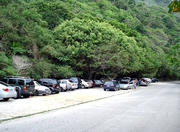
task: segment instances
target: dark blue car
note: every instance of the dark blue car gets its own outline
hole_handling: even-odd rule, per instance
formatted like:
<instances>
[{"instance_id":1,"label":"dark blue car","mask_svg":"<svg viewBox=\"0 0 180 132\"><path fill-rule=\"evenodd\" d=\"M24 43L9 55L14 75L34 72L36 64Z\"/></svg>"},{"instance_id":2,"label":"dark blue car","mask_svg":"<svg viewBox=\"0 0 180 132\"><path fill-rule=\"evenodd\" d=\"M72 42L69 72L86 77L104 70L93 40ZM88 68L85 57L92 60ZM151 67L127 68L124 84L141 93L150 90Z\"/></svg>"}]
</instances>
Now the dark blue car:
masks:
<instances>
[{"instance_id":1,"label":"dark blue car","mask_svg":"<svg viewBox=\"0 0 180 132\"><path fill-rule=\"evenodd\" d=\"M120 85L115 81L106 81L104 84L104 91L111 90L116 91L120 89Z\"/></svg>"}]
</instances>

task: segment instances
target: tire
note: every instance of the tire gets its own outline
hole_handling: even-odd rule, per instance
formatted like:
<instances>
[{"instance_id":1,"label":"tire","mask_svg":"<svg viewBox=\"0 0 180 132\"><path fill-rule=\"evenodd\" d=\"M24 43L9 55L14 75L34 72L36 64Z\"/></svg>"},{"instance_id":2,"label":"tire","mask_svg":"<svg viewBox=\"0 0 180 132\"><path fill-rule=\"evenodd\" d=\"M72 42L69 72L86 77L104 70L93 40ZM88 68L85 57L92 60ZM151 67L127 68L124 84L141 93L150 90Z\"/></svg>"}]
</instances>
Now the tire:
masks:
<instances>
[{"instance_id":1,"label":"tire","mask_svg":"<svg viewBox=\"0 0 180 132\"><path fill-rule=\"evenodd\" d=\"M60 92L64 92L64 90L61 86L60 88Z\"/></svg>"},{"instance_id":2,"label":"tire","mask_svg":"<svg viewBox=\"0 0 180 132\"><path fill-rule=\"evenodd\" d=\"M106 91L106 89L103 90Z\"/></svg>"},{"instance_id":3,"label":"tire","mask_svg":"<svg viewBox=\"0 0 180 132\"><path fill-rule=\"evenodd\" d=\"M23 95L24 98L29 98L31 96L29 95Z\"/></svg>"},{"instance_id":4,"label":"tire","mask_svg":"<svg viewBox=\"0 0 180 132\"><path fill-rule=\"evenodd\" d=\"M84 85L81 86L83 90L85 87Z\"/></svg>"},{"instance_id":5,"label":"tire","mask_svg":"<svg viewBox=\"0 0 180 132\"><path fill-rule=\"evenodd\" d=\"M35 96L39 96L39 91L37 89L34 93Z\"/></svg>"},{"instance_id":6,"label":"tire","mask_svg":"<svg viewBox=\"0 0 180 132\"><path fill-rule=\"evenodd\" d=\"M10 99L8 98L3 98L4 101L8 101Z\"/></svg>"},{"instance_id":7,"label":"tire","mask_svg":"<svg viewBox=\"0 0 180 132\"><path fill-rule=\"evenodd\" d=\"M16 99L22 98L20 97L22 96L19 90L17 90L17 95Z\"/></svg>"}]
</instances>

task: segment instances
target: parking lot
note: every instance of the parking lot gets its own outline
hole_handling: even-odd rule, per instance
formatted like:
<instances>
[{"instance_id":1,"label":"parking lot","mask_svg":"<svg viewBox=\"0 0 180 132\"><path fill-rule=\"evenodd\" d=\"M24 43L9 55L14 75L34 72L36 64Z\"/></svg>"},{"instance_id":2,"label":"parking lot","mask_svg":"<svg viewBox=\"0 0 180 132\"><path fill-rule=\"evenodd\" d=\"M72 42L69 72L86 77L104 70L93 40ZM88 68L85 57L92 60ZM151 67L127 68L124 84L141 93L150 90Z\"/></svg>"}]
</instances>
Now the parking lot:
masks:
<instances>
[{"instance_id":1,"label":"parking lot","mask_svg":"<svg viewBox=\"0 0 180 132\"><path fill-rule=\"evenodd\" d=\"M14 99L10 99L8 102L0 101L0 121L19 117L26 116L39 113L57 109L75 105L104 98L122 94L129 93L133 91L134 90L129 90L109 91L104 91L103 88L92 88L90 89L80 89L72 91L66 92L60 92L59 94L55 94L46 96L35 96L30 98Z\"/></svg>"}]
</instances>

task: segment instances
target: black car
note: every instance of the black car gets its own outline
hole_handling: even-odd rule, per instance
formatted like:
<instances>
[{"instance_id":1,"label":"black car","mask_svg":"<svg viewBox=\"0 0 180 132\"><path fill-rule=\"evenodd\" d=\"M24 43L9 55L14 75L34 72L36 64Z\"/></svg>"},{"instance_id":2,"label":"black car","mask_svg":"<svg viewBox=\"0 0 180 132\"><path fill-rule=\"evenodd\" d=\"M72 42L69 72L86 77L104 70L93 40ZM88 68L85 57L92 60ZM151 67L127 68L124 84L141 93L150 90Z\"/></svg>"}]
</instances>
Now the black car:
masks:
<instances>
[{"instance_id":1,"label":"black car","mask_svg":"<svg viewBox=\"0 0 180 132\"><path fill-rule=\"evenodd\" d=\"M3 77L2 81L10 85L11 86L17 87L16 88L17 94L17 98L19 98L23 96L23 97L27 98L32 95L34 95L35 91L35 86L33 80L33 79L26 77L13 76L9 76L4 78Z\"/></svg>"},{"instance_id":2,"label":"black car","mask_svg":"<svg viewBox=\"0 0 180 132\"><path fill-rule=\"evenodd\" d=\"M104 84L104 91L111 90L115 91L120 90L120 86L119 83L118 83L115 81L106 81Z\"/></svg>"},{"instance_id":3,"label":"black car","mask_svg":"<svg viewBox=\"0 0 180 132\"><path fill-rule=\"evenodd\" d=\"M38 82L38 83L49 88L50 89L52 93L56 93L56 94L60 92L61 90L61 89L57 80L56 79L42 78L36 81Z\"/></svg>"},{"instance_id":4,"label":"black car","mask_svg":"<svg viewBox=\"0 0 180 132\"><path fill-rule=\"evenodd\" d=\"M78 88L81 88L82 86L82 82L80 78L78 77L72 77L70 78L69 79L69 80L75 83L78 83Z\"/></svg>"},{"instance_id":5,"label":"black car","mask_svg":"<svg viewBox=\"0 0 180 132\"><path fill-rule=\"evenodd\" d=\"M95 88L96 87L103 87L103 82L100 80L93 80Z\"/></svg>"},{"instance_id":6,"label":"black car","mask_svg":"<svg viewBox=\"0 0 180 132\"><path fill-rule=\"evenodd\" d=\"M159 81L157 80L159 79L155 78L150 79L153 81L151 82L155 82L154 83Z\"/></svg>"}]
</instances>

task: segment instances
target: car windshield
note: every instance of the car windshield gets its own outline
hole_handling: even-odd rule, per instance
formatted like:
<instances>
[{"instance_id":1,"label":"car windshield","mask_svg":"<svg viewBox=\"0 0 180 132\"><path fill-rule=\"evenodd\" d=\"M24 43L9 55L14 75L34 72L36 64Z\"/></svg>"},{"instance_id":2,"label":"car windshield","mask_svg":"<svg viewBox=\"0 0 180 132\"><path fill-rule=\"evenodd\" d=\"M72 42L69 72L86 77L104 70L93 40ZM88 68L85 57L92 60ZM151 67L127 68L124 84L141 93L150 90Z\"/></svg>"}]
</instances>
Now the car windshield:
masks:
<instances>
[{"instance_id":1,"label":"car windshield","mask_svg":"<svg viewBox=\"0 0 180 132\"><path fill-rule=\"evenodd\" d=\"M77 83L78 83L78 79L76 78L70 78L70 81Z\"/></svg>"},{"instance_id":2,"label":"car windshield","mask_svg":"<svg viewBox=\"0 0 180 132\"><path fill-rule=\"evenodd\" d=\"M39 86L42 86L36 81L34 81L35 84Z\"/></svg>"},{"instance_id":3,"label":"car windshield","mask_svg":"<svg viewBox=\"0 0 180 132\"><path fill-rule=\"evenodd\" d=\"M99 80L95 80L96 83L101 83L101 81Z\"/></svg>"},{"instance_id":4,"label":"car windshield","mask_svg":"<svg viewBox=\"0 0 180 132\"><path fill-rule=\"evenodd\" d=\"M109 82L105 82L105 85L112 85L114 83L110 81Z\"/></svg>"},{"instance_id":5,"label":"car windshield","mask_svg":"<svg viewBox=\"0 0 180 132\"><path fill-rule=\"evenodd\" d=\"M60 82L63 84L66 84L68 82L64 80Z\"/></svg>"},{"instance_id":6,"label":"car windshield","mask_svg":"<svg viewBox=\"0 0 180 132\"><path fill-rule=\"evenodd\" d=\"M26 80L26 85L34 85L34 84L32 80Z\"/></svg>"},{"instance_id":7,"label":"car windshield","mask_svg":"<svg viewBox=\"0 0 180 132\"><path fill-rule=\"evenodd\" d=\"M128 82L121 82L121 84L128 84Z\"/></svg>"},{"instance_id":8,"label":"car windshield","mask_svg":"<svg viewBox=\"0 0 180 132\"><path fill-rule=\"evenodd\" d=\"M1 81L0 80L0 84L7 86L10 86L8 84Z\"/></svg>"}]
</instances>

